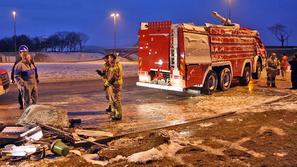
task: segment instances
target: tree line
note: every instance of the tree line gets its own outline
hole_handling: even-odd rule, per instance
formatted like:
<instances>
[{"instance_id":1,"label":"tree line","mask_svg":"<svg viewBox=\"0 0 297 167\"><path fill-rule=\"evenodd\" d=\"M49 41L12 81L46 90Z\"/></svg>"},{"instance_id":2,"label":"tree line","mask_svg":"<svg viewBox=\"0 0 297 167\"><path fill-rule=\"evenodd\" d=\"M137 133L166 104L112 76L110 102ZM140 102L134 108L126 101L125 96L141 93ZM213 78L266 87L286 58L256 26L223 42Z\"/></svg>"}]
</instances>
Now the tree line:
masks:
<instances>
[{"instance_id":1,"label":"tree line","mask_svg":"<svg viewBox=\"0 0 297 167\"><path fill-rule=\"evenodd\" d=\"M86 34L78 32L58 32L54 34L47 37L32 37L32 38L26 35L20 35L16 36L17 48L18 50L18 46L22 45L26 45L29 47L30 51L39 52L73 52L82 51L86 42L87 42L89 38ZM15 36L11 37L7 37L0 40L0 52L14 52L15 50L14 40Z\"/></svg>"}]
</instances>

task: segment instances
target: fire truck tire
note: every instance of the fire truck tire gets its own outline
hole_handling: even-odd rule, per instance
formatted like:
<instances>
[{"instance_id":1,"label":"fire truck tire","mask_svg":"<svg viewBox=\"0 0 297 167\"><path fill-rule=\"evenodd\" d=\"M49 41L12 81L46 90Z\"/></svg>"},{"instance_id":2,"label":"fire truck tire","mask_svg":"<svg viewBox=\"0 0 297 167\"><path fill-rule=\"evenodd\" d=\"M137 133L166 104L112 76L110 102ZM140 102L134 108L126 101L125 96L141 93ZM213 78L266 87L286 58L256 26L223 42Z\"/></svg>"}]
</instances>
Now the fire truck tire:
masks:
<instances>
[{"instance_id":1,"label":"fire truck tire","mask_svg":"<svg viewBox=\"0 0 297 167\"><path fill-rule=\"evenodd\" d=\"M218 85L220 90L225 91L229 89L231 84L232 80L231 70L228 68L223 68L225 69L221 70L219 77L219 80Z\"/></svg>"},{"instance_id":2,"label":"fire truck tire","mask_svg":"<svg viewBox=\"0 0 297 167\"><path fill-rule=\"evenodd\" d=\"M210 70L212 71L209 71L205 79L205 81L202 89L202 93L208 95L212 94L216 91L218 83L218 77L216 73L217 72Z\"/></svg>"},{"instance_id":3,"label":"fire truck tire","mask_svg":"<svg viewBox=\"0 0 297 167\"><path fill-rule=\"evenodd\" d=\"M258 60L256 67L256 72L252 74L252 78L255 79L259 79L261 76L261 64Z\"/></svg>"},{"instance_id":4,"label":"fire truck tire","mask_svg":"<svg viewBox=\"0 0 297 167\"><path fill-rule=\"evenodd\" d=\"M243 86L247 86L249 84L251 76L251 72L249 71L251 71L249 66L247 66L244 68L243 75L239 80L240 84Z\"/></svg>"}]
</instances>

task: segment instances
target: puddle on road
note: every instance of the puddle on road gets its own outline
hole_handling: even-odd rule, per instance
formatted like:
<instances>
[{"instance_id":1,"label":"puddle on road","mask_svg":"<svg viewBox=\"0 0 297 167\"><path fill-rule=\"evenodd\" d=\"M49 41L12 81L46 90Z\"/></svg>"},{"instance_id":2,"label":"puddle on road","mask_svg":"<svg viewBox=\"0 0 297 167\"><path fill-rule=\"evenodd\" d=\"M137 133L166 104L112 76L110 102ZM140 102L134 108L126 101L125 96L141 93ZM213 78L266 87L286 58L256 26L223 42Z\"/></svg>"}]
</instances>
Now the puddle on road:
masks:
<instances>
[{"instance_id":1,"label":"puddle on road","mask_svg":"<svg viewBox=\"0 0 297 167\"><path fill-rule=\"evenodd\" d=\"M71 111L73 112L68 112L68 116L83 116L98 115L104 115L107 113L96 111L73 111L75 112Z\"/></svg>"}]
</instances>

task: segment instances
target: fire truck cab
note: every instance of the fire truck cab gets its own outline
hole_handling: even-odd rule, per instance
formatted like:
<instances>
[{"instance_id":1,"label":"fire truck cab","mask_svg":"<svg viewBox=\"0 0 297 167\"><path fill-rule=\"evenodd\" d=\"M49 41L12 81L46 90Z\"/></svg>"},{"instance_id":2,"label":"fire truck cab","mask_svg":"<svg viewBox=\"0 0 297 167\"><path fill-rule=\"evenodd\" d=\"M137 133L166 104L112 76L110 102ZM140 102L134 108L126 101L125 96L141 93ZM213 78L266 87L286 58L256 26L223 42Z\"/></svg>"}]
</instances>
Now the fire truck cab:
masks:
<instances>
[{"instance_id":1,"label":"fire truck cab","mask_svg":"<svg viewBox=\"0 0 297 167\"><path fill-rule=\"evenodd\" d=\"M224 25L205 24L204 26L199 26L192 24L173 24L170 21L141 23L141 27L138 35L139 39L138 54L139 52L139 82L135 83L139 86L183 92L189 90L200 90L205 94L211 94L215 92L217 88L224 91L229 89L233 79L238 79L241 85L247 85L252 77L257 80L261 74L267 54L264 46L257 31L241 27L237 24L231 23L230 19L225 19L217 13L213 11L213 15L223 21Z\"/></svg>"}]
</instances>

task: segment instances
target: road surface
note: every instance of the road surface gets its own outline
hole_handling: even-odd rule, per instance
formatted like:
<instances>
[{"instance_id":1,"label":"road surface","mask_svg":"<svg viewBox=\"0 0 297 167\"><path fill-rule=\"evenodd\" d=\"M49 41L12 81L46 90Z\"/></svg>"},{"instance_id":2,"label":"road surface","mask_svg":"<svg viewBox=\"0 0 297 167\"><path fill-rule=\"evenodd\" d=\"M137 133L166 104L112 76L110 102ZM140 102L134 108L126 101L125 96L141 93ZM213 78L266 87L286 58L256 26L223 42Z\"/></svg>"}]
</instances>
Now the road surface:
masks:
<instances>
[{"instance_id":1,"label":"road surface","mask_svg":"<svg viewBox=\"0 0 297 167\"><path fill-rule=\"evenodd\" d=\"M264 104L284 98L291 93L287 81L278 81L279 89L265 88L265 81L253 82L248 86L244 87L233 84L230 90L223 92L217 92L213 95L209 96L195 96L187 94L139 87L136 86L137 77L124 78L124 84L122 93L123 99L123 120L116 122L111 121L109 115L104 111L108 104L105 97L105 93L102 84L100 80L79 81L48 83L41 83L39 86L39 104L54 106L67 111L70 118L79 118L83 120L81 125L85 128L91 128L109 131L118 134L130 132L146 130L180 124L199 119L202 119L232 112L239 112L255 106L260 110ZM23 111L18 109L17 98L17 93L16 86L12 85L9 93L0 97L0 120L4 123L14 123L22 113Z\"/></svg>"}]
</instances>

